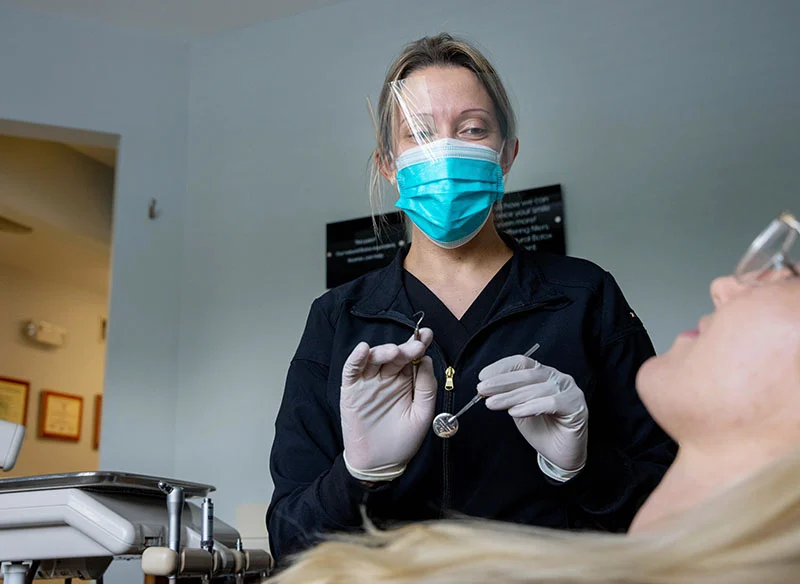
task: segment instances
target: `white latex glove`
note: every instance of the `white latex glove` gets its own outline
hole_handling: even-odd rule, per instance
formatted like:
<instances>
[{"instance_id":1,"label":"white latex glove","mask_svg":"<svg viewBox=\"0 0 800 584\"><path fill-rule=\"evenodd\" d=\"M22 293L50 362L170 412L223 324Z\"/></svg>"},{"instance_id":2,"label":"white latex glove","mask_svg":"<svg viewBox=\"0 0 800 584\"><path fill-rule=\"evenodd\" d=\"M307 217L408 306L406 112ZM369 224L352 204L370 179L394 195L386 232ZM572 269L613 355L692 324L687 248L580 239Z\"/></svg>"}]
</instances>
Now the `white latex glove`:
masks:
<instances>
[{"instance_id":1,"label":"white latex glove","mask_svg":"<svg viewBox=\"0 0 800 584\"><path fill-rule=\"evenodd\" d=\"M365 341L356 346L343 367L340 406L346 466L351 475L362 481L387 481L398 477L403 473L408 462L418 451L434 417L437 386L430 357L423 356L434 337L430 329L424 328L419 331L420 340L412 338L400 345L386 344L371 348ZM420 359L414 387L412 361Z\"/></svg>"},{"instance_id":2,"label":"white latex glove","mask_svg":"<svg viewBox=\"0 0 800 584\"><path fill-rule=\"evenodd\" d=\"M484 368L479 374L478 392L486 397L486 406L492 410L507 410L514 420L521 434L539 454L539 465L543 472L555 480L564 481L576 475L584 467L587 457L588 427L588 411L584 395L572 377L522 355L514 355L500 360Z\"/></svg>"}]
</instances>

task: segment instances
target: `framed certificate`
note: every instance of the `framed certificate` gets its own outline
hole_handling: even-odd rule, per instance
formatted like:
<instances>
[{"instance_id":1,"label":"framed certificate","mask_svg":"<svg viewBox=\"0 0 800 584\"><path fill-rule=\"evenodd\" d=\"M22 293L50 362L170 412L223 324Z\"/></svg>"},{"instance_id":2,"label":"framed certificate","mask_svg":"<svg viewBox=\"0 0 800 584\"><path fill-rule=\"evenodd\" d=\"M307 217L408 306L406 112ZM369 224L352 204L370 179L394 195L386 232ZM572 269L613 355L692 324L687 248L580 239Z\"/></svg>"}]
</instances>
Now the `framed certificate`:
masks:
<instances>
[{"instance_id":1,"label":"framed certificate","mask_svg":"<svg viewBox=\"0 0 800 584\"><path fill-rule=\"evenodd\" d=\"M40 398L39 437L58 439L79 442L81 434L83 400L82 396L61 393L49 390L42 390Z\"/></svg>"},{"instance_id":2,"label":"framed certificate","mask_svg":"<svg viewBox=\"0 0 800 584\"><path fill-rule=\"evenodd\" d=\"M27 381L4 377L0 377L0 419L8 421L17 424L26 425L27 411L30 383Z\"/></svg>"}]
</instances>

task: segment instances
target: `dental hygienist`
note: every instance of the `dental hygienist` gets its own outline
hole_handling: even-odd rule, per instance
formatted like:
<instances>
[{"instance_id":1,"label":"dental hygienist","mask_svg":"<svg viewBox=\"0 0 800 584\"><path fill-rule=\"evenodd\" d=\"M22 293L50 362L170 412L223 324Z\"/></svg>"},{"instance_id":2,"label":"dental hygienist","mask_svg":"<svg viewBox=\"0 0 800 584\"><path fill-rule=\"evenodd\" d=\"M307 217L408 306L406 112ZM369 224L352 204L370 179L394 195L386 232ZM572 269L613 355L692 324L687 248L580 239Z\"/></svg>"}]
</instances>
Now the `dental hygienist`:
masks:
<instances>
[{"instance_id":1,"label":"dental hygienist","mask_svg":"<svg viewBox=\"0 0 800 584\"><path fill-rule=\"evenodd\" d=\"M466 515L551 527L625 531L638 507L657 484L673 459L675 446L649 416L635 393L634 378L642 362L655 353L648 335L610 274L588 261L527 251L495 228L491 208L502 199L504 179L518 152L514 115L502 83L491 64L473 46L444 34L411 43L391 66L377 107L378 145L374 155L374 169L398 188L398 204L412 224L412 246L389 266L330 291L313 303L302 339L290 366L271 455L271 469L275 490L266 518L273 553L279 560L310 545L327 533L357 529L363 525L361 506L376 525ZM450 439L439 438L430 429L435 414L458 411L477 393L487 398L459 418L460 428ZM424 311L423 328L415 335L415 312ZM535 344L541 346L532 358L522 355Z\"/></svg>"}]
</instances>

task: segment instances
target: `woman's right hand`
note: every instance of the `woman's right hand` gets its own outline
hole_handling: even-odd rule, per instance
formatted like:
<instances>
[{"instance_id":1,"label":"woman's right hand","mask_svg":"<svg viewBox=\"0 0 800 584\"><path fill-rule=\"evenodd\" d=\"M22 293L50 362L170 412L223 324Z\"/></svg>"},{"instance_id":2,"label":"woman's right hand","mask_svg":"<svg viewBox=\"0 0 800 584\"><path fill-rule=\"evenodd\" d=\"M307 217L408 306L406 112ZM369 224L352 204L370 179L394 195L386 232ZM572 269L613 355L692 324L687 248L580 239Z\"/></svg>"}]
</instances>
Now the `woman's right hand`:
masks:
<instances>
[{"instance_id":1,"label":"woman's right hand","mask_svg":"<svg viewBox=\"0 0 800 584\"><path fill-rule=\"evenodd\" d=\"M424 354L434 338L431 329L424 328L419 330L419 340L412 338L400 345L386 344L371 348L365 341L356 346L343 366L340 403L345 463L352 476L363 481L387 481L398 477L403 473L408 462L417 452L431 424L434 415L437 386L431 359ZM414 383L413 367L418 367ZM411 363L420 359L418 366Z\"/></svg>"}]
</instances>

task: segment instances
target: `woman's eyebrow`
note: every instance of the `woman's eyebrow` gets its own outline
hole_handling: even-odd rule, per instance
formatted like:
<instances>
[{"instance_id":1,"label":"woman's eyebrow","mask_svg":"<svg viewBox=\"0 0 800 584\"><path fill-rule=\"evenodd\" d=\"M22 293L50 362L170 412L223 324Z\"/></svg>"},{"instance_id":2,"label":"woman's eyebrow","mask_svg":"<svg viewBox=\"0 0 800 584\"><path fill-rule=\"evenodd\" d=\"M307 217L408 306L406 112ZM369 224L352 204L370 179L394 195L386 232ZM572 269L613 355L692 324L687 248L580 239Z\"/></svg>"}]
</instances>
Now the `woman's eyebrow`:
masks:
<instances>
[{"instance_id":1,"label":"woman's eyebrow","mask_svg":"<svg viewBox=\"0 0 800 584\"><path fill-rule=\"evenodd\" d=\"M421 122L429 122L433 120L433 115L428 113L424 113L414 112L412 115L412 125ZM406 115L400 115L401 124L408 125L408 121Z\"/></svg>"},{"instance_id":2,"label":"woman's eyebrow","mask_svg":"<svg viewBox=\"0 0 800 584\"><path fill-rule=\"evenodd\" d=\"M461 114L462 115L470 113L479 112L480 112L491 115L489 111L483 108L471 108L462 111Z\"/></svg>"}]
</instances>

